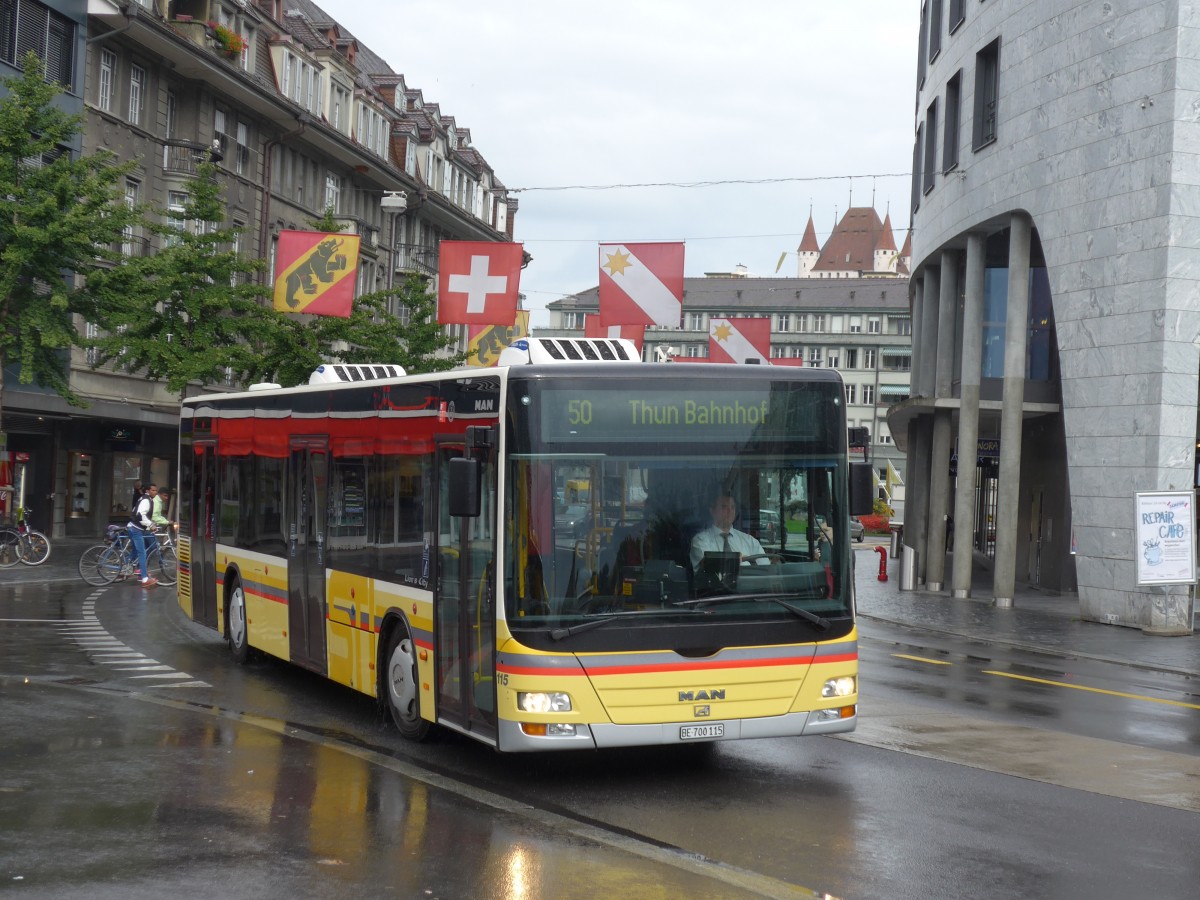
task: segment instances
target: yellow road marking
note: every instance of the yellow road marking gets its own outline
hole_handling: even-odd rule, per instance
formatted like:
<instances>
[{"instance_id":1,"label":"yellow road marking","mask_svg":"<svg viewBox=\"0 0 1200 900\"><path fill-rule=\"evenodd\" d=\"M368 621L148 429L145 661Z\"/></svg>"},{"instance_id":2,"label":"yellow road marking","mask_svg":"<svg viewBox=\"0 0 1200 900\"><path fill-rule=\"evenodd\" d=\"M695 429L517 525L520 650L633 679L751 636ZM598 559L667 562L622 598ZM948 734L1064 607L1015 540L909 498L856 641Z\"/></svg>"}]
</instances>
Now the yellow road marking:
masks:
<instances>
[{"instance_id":1,"label":"yellow road marking","mask_svg":"<svg viewBox=\"0 0 1200 900\"><path fill-rule=\"evenodd\" d=\"M892 654L894 658L899 658L939 665L953 665L950 662L925 658L913 655L903 654Z\"/></svg>"},{"instance_id":2,"label":"yellow road marking","mask_svg":"<svg viewBox=\"0 0 1200 900\"><path fill-rule=\"evenodd\" d=\"M992 675L1029 682L1073 689L1128 699L1142 700L1155 703L1200 710L1200 704L1195 704L1140 695L1091 687L1086 686L992 670L984 670L984 674Z\"/></svg>"}]
</instances>

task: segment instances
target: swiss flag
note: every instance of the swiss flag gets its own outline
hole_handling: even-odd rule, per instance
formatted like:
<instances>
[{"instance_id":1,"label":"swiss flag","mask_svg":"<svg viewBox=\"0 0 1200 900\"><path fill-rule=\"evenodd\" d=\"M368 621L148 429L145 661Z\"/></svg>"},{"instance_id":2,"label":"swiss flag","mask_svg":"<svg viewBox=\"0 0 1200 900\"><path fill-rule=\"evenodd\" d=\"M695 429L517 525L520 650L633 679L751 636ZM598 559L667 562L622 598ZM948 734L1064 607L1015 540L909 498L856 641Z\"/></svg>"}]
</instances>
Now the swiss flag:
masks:
<instances>
[{"instance_id":1,"label":"swiss flag","mask_svg":"<svg viewBox=\"0 0 1200 900\"><path fill-rule=\"evenodd\" d=\"M640 353L644 344L645 325L620 325L602 326L599 315L585 315L584 336L588 338L622 338L630 340L634 343Z\"/></svg>"},{"instance_id":2,"label":"swiss flag","mask_svg":"<svg viewBox=\"0 0 1200 900\"><path fill-rule=\"evenodd\" d=\"M684 275L684 243L599 244L599 317L601 325L659 325L677 327L681 324Z\"/></svg>"},{"instance_id":3,"label":"swiss flag","mask_svg":"<svg viewBox=\"0 0 1200 900\"><path fill-rule=\"evenodd\" d=\"M523 251L523 245L516 243L440 241L438 320L440 324L513 325L518 307L518 290Z\"/></svg>"},{"instance_id":4,"label":"swiss flag","mask_svg":"<svg viewBox=\"0 0 1200 900\"><path fill-rule=\"evenodd\" d=\"M709 338L709 357L712 362L733 363L744 363L748 359L755 359L762 364L770 364L770 318L726 318L712 317L710 321Z\"/></svg>"}]
</instances>

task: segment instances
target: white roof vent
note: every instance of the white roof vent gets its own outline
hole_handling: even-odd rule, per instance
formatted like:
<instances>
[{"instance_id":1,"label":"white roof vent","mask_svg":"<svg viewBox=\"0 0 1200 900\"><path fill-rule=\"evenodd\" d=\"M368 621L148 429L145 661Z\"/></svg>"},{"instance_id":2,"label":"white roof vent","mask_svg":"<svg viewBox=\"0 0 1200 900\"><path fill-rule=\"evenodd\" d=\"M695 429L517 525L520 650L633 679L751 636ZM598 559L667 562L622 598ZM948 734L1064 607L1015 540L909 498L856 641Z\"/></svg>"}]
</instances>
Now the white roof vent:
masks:
<instances>
[{"instance_id":1,"label":"white roof vent","mask_svg":"<svg viewBox=\"0 0 1200 900\"><path fill-rule=\"evenodd\" d=\"M522 338L500 352L498 366L534 364L633 362L640 362L640 356L635 344L627 339L575 338Z\"/></svg>"},{"instance_id":2,"label":"white roof vent","mask_svg":"<svg viewBox=\"0 0 1200 900\"><path fill-rule=\"evenodd\" d=\"M266 382L260 382L248 386L247 390L252 392L274 390L280 389L281 387L280 383Z\"/></svg>"},{"instance_id":3,"label":"white roof vent","mask_svg":"<svg viewBox=\"0 0 1200 900\"><path fill-rule=\"evenodd\" d=\"M317 384L371 381L403 377L406 373L403 367L393 364L350 364L330 363L319 366L310 376L309 385Z\"/></svg>"}]
</instances>

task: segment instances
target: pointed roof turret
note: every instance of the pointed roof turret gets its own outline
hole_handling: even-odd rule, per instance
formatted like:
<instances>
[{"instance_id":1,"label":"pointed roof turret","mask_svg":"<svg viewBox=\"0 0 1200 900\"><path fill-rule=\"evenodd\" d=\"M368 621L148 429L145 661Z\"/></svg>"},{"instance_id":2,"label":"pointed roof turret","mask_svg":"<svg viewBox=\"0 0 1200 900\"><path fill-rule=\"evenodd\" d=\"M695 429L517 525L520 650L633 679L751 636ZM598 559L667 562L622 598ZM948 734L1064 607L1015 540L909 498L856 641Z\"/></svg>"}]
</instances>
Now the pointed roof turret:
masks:
<instances>
[{"instance_id":1,"label":"pointed roof turret","mask_svg":"<svg viewBox=\"0 0 1200 900\"><path fill-rule=\"evenodd\" d=\"M894 253L896 249L890 217L890 212L885 217L880 234L875 247L876 252L888 251Z\"/></svg>"},{"instance_id":2,"label":"pointed roof turret","mask_svg":"<svg viewBox=\"0 0 1200 900\"><path fill-rule=\"evenodd\" d=\"M815 234L815 229L811 211L803 235L802 240L798 248L798 252L807 252L820 253L820 246L817 241Z\"/></svg>"}]
</instances>

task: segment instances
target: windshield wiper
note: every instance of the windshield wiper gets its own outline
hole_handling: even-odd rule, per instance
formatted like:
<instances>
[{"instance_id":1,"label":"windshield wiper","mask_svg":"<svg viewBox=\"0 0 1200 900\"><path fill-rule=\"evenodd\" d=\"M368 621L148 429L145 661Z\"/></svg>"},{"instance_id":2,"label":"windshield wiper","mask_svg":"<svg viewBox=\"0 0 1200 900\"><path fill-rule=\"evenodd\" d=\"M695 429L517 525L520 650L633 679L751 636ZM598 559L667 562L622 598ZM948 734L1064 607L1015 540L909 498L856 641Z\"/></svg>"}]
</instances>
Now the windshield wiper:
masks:
<instances>
[{"instance_id":1,"label":"windshield wiper","mask_svg":"<svg viewBox=\"0 0 1200 900\"><path fill-rule=\"evenodd\" d=\"M827 619L801 607L795 605L782 598L784 595L763 593L759 594L733 594L679 601L672 605L686 607L716 605L723 605L731 603L748 601L757 603L762 602L773 602L783 607L799 617L811 623L820 631L827 631L831 626L831 622Z\"/></svg>"},{"instance_id":2,"label":"windshield wiper","mask_svg":"<svg viewBox=\"0 0 1200 900\"><path fill-rule=\"evenodd\" d=\"M549 636L556 641L624 619L635 617L664 615L678 615L681 611L701 615L708 615L702 610L651 609L649 610L633 610L608 614L576 625L550 629Z\"/></svg>"}]
</instances>

